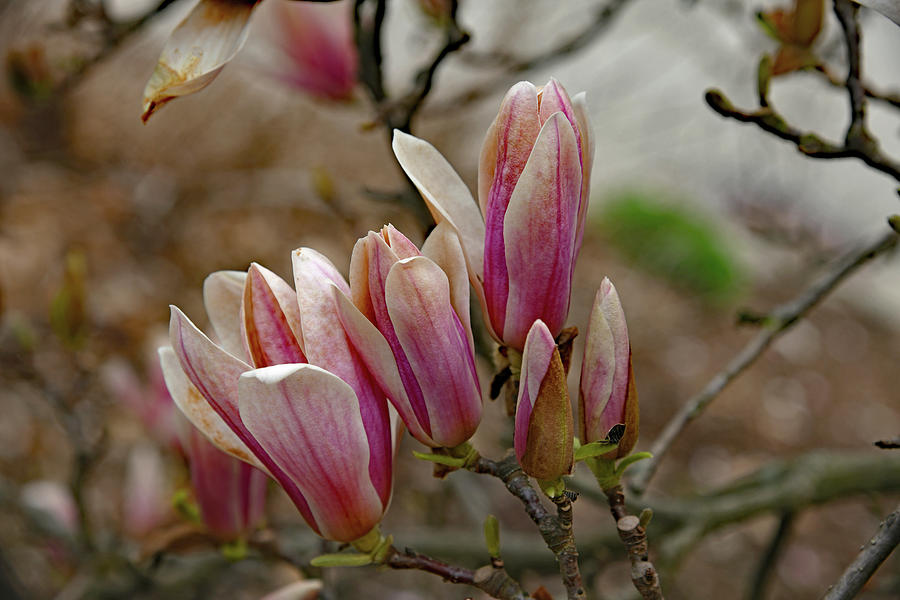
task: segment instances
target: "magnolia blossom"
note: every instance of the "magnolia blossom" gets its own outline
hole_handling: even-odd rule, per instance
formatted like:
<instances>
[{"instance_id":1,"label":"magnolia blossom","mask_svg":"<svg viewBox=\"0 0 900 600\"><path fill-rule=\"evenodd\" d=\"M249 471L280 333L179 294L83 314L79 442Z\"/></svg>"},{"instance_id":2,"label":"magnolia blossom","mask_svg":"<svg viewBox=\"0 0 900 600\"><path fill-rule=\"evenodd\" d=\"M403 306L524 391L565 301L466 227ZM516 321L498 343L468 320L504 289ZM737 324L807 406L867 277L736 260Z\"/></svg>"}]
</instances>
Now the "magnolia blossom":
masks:
<instances>
[{"instance_id":1,"label":"magnolia blossom","mask_svg":"<svg viewBox=\"0 0 900 600\"><path fill-rule=\"evenodd\" d=\"M327 100L347 100L352 96L357 80L358 57L353 37L352 2L302 2L281 2L276 5L277 49L287 59L278 73L280 79L306 93Z\"/></svg>"},{"instance_id":2,"label":"magnolia blossom","mask_svg":"<svg viewBox=\"0 0 900 600\"><path fill-rule=\"evenodd\" d=\"M205 282L205 305L222 345L215 344L173 306L170 327L171 349L160 349L166 380L178 381L180 368L193 386L173 397L189 420L220 448L270 474L284 489L309 525L324 538L345 542L356 540L371 531L381 519L390 499L393 450L388 404L341 328L331 290L335 285L348 294L350 288L327 258L309 249L294 252L294 274L298 294L273 273L254 263L246 276L232 272L214 273Z\"/></svg>"},{"instance_id":3,"label":"magnolia blossom","mask_svg":"<svg viewBox=\"0 0 900 600\"><path fill-rule=\"evenodd\" d=\"M438 226L423 246L424 256L416 246L389 224L378 233L372 232L357 242L352 255L350 282L353 304L334 287L342 322L357 351L369 367L414 437L430 447L455 447L470 438L480 422L482 405L469 318L468 284L465 263L457 238L447 226Z\"/></svg>"},{"instance_id":4,"label":"magnolia blossom","mask_svg":"<svg viewBox=\"0 0 900 600\"><path fill-rule=\"evenodd\" d=\"M481 153L479 173L479 212L467 188L446 160L428 143L402 132L395 132L393 147L399 163L421 192L436 222L447 222L459 235L469 267L471 281L482 305L490 334L501 343L521 351L534 320L542 319L555 337L561 330L567 317L574 265L581 244L588 201L593 148L592 134L583 92L571 100L561 85L552 79L540 91L527 81L514 85L506 95L498 115L487 134Z\"/></svg>"},{"instance_id":5,"label":"magnolia blossom","mask_svg":"<svg viewBox=\"0 0 900 600\"><path fill-rule=\"evenodd\" d=\"M538 320L531 327L525 343L515 420L514 446L517 458L524 472L540 480L551 481L571 472L573 465L573 417L567 389L566 376L556 344L550 331L542 321Z\"/></svg>"},{"instance_id":6,"label":"magnolia blossom","mask_svg":"<svg viewBox=\"0 0 900 600\"><path fill-rule=\"evenodd\" d=\"M638 401L631 364L631 352L624 312L615 288L608 278L604 278L596 295L587 329L580 384L579 403L579 438L584 443L605 440L609 431L614 425L625 424L626 430L614 454L609 452L609 457L617 458L626 456L633 448L638 438Z\"/></svg>"},{"instance_id":7,"label":"magnolia blossom","mask_svg":"<svg viewBox=\"0 0 900 600\"><path fill-rule=\"evenodd\" d=\"M175 29L166 43L143 93L142 120L146 122L153 113L166 103L178 97L192 94L206 87L236 55L246 42L251 15L261 0L201 0ZM323 6L309 2L293 2L278 18L283 29L284 49L293 64L285 78L315 95L328 98L346 98L352 89L356 68L356 57L352 42L348 5L344 3L339 7Z\"/></svg>"}]
</instances>

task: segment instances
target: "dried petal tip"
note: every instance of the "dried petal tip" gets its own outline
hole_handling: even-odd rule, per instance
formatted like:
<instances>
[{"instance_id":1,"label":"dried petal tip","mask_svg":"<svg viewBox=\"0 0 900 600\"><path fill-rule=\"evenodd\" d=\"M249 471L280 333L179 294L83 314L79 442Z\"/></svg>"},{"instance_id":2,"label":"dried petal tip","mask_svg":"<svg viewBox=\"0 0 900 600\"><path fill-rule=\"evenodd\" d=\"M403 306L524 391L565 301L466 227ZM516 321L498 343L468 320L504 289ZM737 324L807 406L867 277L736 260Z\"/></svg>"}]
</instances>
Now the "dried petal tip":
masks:
<instances>
[{"instance_id":1,"label":"dried petal tip","mask_svg":"<svg viewBox=\"0 0 900 600\"><path fill-rule=\"evenodd\" d=\"M259 0L202 0L175 29L164 47L157 64L144 90L141 120L146 123L150 116L164 104L178 97L191 94L205 88L236 54L246 41L250 16Z\"/></svg>"}]
</instances>

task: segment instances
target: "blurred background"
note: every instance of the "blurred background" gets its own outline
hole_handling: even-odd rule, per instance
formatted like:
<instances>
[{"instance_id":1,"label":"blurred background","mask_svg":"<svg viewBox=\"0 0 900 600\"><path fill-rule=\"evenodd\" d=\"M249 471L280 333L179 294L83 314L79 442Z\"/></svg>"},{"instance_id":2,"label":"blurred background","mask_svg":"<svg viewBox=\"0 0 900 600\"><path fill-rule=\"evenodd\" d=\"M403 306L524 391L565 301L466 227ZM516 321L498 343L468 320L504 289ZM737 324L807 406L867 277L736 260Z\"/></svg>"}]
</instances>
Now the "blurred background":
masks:
<instances>
[{"instance_id":1,"label":"blurred background","mask_svg":"<svg viewBox=\"0 0 900 600\"><path fill-rule=\"evenodd\" d=\"M176 509L188 476L171 440L171 417L155 364L155 348L165 341L169 304L176 304L203 328L202 281L209 272L261 263L289 280L291 249L310 245L346 272L355 239L390 222L419 244L427 227L390 150L388 133L362 86L325 97L300 82L289 13L298 3L270 0L257 8L246 47L207 90L169 103L145 124L140 120L142 91L168 35L195 3L183 0L132 28L157 2L117 0L98 23L92 2L0 0L0 47L6 60L0 97L0 596L12 598L258 598L299 577L296 566L323 550L279 488L270 485L266 529L245 561L232 562ZM614 281L627 313L642 411L640 449L647 449L668 419L754 335L753 327L735 325L741 309L762 313L800 293L830 260L886 231L886 217L898 210L897 181L852 159L813 160L760 129L715 115L702 99L707 88L721 88L739 107L757 107L756 76L759 57L778 46L761 29L754 13L792 3L727 0L461 1L457 20L472 40L440 65L433 87L412 122L412 132L436 145L474 190L480 144L506 89L521 78L542 84L553 75L573 94L584 90L597 137L591 208L568 320L584 330L593 295L605 275ZM664 589L671 598L750 598L757 567L785 513L779 502L690 538L686 511L751 475L759 485L800 486L791 467L857 460L859 480L794 513L763 597L818 599L900 498L900 461L872 443L900 434L897 366L900 355L900 263L895 257L877 258L781 338L681 436L643 499L660 515L650 530L651 553L662 569ZM416 444L407 438L401 448L393 502L384 525L399 543L472 567L486 563L480 532L485 513L500 514L507 566L531 590L541 584L560 595L556 565L516 501L495 481L460 472L441 482L410 455ZM384 35L385 87L399 97L443 41L440 2L390 0ZM850 121L845 90L810 70L774 79L770 98L790 123L838 142ZM595 598L629 598L628 565L604 505L584 495L574 506L584 572ZM424 574L345 569L324 571L325 597L464 598L477 592ZM900 28L877 12L860 12L864 78L883 92L900 92ZM887 155L900 158L900 115L895 104L871 101L868 125ZM512 441L502 402L489 403L475 446L496 458ZM828 1L815 52L845 74L843 38ZM900 593L900 565L896 556L885 564L863 597L894 598ZM343 0L328 18L350 20L350 6ZM493 370L489 353L482 357L484 390ZM566 49L564 43L586 30L587 41Z\"/></svg>"}]
</instances>

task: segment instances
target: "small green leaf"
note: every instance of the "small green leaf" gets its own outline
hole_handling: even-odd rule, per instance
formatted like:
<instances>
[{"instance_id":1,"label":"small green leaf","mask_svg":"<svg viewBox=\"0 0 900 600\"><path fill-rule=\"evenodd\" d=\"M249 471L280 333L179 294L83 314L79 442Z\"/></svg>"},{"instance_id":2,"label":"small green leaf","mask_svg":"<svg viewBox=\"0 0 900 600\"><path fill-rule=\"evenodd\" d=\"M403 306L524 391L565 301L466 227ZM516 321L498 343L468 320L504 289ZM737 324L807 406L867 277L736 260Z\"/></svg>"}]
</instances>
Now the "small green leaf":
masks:
<instances>
[{"instance_id":1,"label":"small green leaf","mask_svg":"<svg viewBox=\"0 0 900 600\"><path fill-rule=\"evenodd\" d=\"M198 506L191 499L189 490L183 488L176 491L173 496L172 501L173 506L178 514L188 521L195 523L201 523L201 517Z\"/></svg>"},{"instance_id":2,"label":"small green leaf","mask_svg":"<svg viewBox=\"0 0 900 600\"><path fill-rule=\"evenodd\" d=\"M346 554L326 554L318 556L312 559L310 564L315 567L353 567L370 565L373 561L371 556L367 554L351 553Z\"/></svg>"},{"instance_id":3,"label":"small green leaf","mask_svg":"<svg viewBox=\"0 0 900 600\"><path fill-rule=\"evenodd\" d=\"M413 451L414 456L419 459L455 468L462 468L465 464L465 458L458 458L450 456L430 453L425 453Z\"/></svg>"},{"instance_id":4,"label":"small green leaf","mask_svg":"<svg viewBox=\"0 0 900 600\"><path fill-rule=\"evenodd\" d=\"M577 448L574 453L574 457L575 461L579 461L599 456L616 449L619 443L603 442L593 442Z\"/></svg>"},{"instance_id":5,"label":"small green leaf","mask_svg":"<svg viewBox=\"0 0 900 600\"><path fill-rule=\"evenodd\" d=\"M633 454L626 457L621 460L616 468L616 474L620 477L630 465L640 460L652 458L653 455L649 452L640 452Z\"/></svg>"},{"instance_id":6,"label":"small green leaf","mask_svg":"<svg viewBox=\"0 0 900 600\"><path fill-rule=\"evenodd\" d=\"M644 508L641 512L639 516L639 521L642 528L646 529L650 522L653 516L653 510L650 508Z\"/></svg>"},{"instance_id":7,"label":"small green leaf","mask_svg":"<svg viewBox=\"0 0 900 600\"><path fill-rule=\"evenodd\" d=\"M231 542L223 544L221 547L221 552L226 559L231 562L237 562L247 557L248 549L246 541L240 538Z\"/></svg>"},{"instance_id":8,"label":"small green leaf","mask_svg":"<svg viewBox=\"0 0 900 600\"><path fill-rule=\"evenodd\" d=\"M537 480L540 489L551 499L562 495L566 488L565 483L562 477L554 480Z\"/></svg>"},{"instance_id":9,"label":"small green leaf","mask_svg":"<svg viewBox=\"0 0 900 600\"><path fill-rule=\"evenodd\" d=\"M497 519L494 515L489 514L486 518L484 524L484 534L488 552L491 558L500 558L500 542L499 523Z\"/></svg>"},{"instance_id":10,"label":"small green leaf","mask_svg":"<svg viewBox=\"0 0 900 600\"><path fill-rule=\"evenodd\" d=\"M615 468L615 460L592 457L585 460L585 462L594 474L599 486L603 490L611 489L619 484L620 477Z\"/></svg>"}]
</instances>

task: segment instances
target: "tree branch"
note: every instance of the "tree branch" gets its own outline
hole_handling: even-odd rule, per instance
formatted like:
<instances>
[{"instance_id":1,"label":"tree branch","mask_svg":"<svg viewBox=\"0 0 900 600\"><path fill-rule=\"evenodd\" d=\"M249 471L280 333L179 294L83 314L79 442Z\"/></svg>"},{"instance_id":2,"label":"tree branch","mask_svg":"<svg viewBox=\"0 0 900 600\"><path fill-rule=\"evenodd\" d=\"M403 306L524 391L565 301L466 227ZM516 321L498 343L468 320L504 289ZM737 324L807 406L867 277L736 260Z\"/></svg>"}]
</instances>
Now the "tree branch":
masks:
<instances>
[{"instance_id":1,"label":"tree branch","mask_svg":"<svg viewBox=\"0 0 900 600\"><path fill-rule=\"evenodd\" d=\"M872 259L895 248L898 240L897 230L891 229L874 242L849 252L835 262L828 271L792 300L775 308L764 321L763 329L743 347L741 351L718 373L712 378L703 390L687 401L665 427L651 448L652 458L632 467L633 476L629 484L630 489L637 494L643 493L667 452L687 424L702 414L706 408L732 380L745 371L768 348L772 341L782 334L826 296L848 276ZM900 227L900 217L895 216L888 220L893 228Z\"/></svg>"},{"instance_id":2,"label":"tree branch","mask_svg":"<svg viewBox=\"0 0 900 600\"><path fill-rule=\"evenodd\" d=\"M792 511L786 511L781 515L778 526L755 571L751 583L750 590L747 596L748 600L763 600L769 577L781 553L785 542L789 536L795 515Z\"/></svg>"},{"instance_id":3,"label":"tree branch","mask_svg":"<svg viewBox=\"0 0 900 600\"><path fill-rule=\"evenodd\" d=\"M864 545L854 561L850 564L836 584L830 587L823 600L848 600L855 597L881 564L900 543L900 505L880 524L877 534Z\"/></svg>"},{"instance_id":4,"label":"tree branch","mask_svg":"<svg viewBox=\"0 0 900 600\"><path fill-rule=\"evenodd\" d=\"M584 600L586 596L578 563L578 553L571 526L571 501L564 496L554 500L558 508L558 516L554 516L544 506L537 491L531 486L527 476L522 471L513 454L509 453L502 461L493 461L480 456L471 469L477 473L488 474L501 480L510 492L522 502L528 515L537 526L540 533L547 546L556 557L569 600Z\"/></svg>"},{"instance_id":5,"label":"tree branch","mask_svg":"<svg viewBox=\"0 0 900 600\"><path fill-rule=\"evenodd\" d=\"M749 113L736 108L720 90L711 89L706 92L705 99L708 105L718 114L741 122L754 124L777 137L795 144L800 152L812 158L828 159L857 158L874 169L889 175L900 181L900 164L882 153L876 142L871 137L866 145L839 145L826 141L816 134L802 131L791 125L770 105Z\"/></svg>"},{"instance_id":6,"label":"tree branch","mask_svg":"<svg viewBox=\"0 0 900 600\"><path fill-rule=\"evenodd\" d=\"M530 597L523 591L521 587L502 567L486 566L474 571L463 567L449 565L433 558L413 551L408 548L401 552L393 546L384 564L394 569L415 569L435 574L452 583L465 584L477 587L492 597L504 600L524 600Z\"/></svg>"},{"instance_id":7,"label":"tree branch","mask_svg":"<svg viewBox=\"0 0 900 600\"><path fill-rule=\"evenodd\" d=\"M624 491L621 485L617 485L612 488L604 490L613 516L616 521L617 532L626 549L627 555L631 564L631 578L634 586L644 600L664 600L657 571L653 563L649 559L649 547L645 529L640 523L640 519L633 515L629 515L625 506L625 500Z\"/></svg>"}]
</instances>

